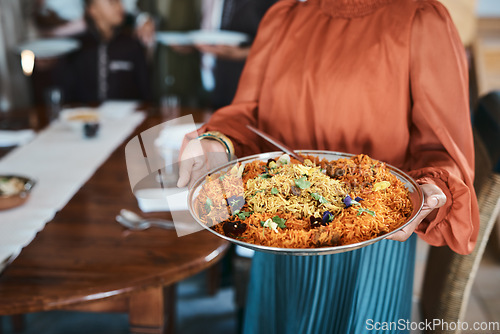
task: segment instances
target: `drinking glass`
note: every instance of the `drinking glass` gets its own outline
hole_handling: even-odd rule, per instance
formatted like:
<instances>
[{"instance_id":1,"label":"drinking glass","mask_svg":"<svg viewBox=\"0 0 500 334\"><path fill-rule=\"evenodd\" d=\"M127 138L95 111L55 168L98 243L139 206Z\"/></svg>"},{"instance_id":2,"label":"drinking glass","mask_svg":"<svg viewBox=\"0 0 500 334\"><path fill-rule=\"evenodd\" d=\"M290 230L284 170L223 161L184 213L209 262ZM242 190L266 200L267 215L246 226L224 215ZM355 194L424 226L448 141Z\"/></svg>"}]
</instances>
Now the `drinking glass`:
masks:
<instances>
[{"instance_id":1,"label":"drinking glass","mask_svg":"<svg viewBox=\"0 0 500 334\"><path fill-rule=\"evenodd\" d=\"M50 123L59 117L59 114L62 108L63 100L63 95L62 90L58 87L51 87L46 90L45 94L46 106L48 122Z\"/></svg>"},{"instance_id":2,"label":"drinking glass","mask_svg":"<svg viewBox=\"0 0 500 334\"><path fill-rule=\"evenodd\" d=\"M161 114L163 121L171 120L179 117L180 115L180 100L179 96L171 94L170 95L166 95L161 98L160 103L160 108Z\"/></svg>"}]
</instances>

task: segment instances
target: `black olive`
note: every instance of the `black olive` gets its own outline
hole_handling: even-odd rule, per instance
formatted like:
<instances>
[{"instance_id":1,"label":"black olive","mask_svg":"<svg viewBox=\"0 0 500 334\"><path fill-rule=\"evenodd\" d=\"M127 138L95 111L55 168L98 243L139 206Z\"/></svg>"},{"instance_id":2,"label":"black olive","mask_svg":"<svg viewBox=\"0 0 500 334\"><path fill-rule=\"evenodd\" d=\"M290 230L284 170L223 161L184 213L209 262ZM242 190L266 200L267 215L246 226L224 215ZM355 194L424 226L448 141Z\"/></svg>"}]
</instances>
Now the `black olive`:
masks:
<instances>
[{"instance_id":1,"label":"black olive","mask_svg":"<svg viewBox=\"0 0 500 334\"><path fill-rule=\"evenodd\" d=\"M313 216L310 216L310 222L311 228L313 228L320 227L322 224L322 218L318 218Z\"/></svg>"},{"instance_id":2,"label":"black olive","mask_svg":"<svg viewBox=\"0 0 500 334\"><path fill-rule=\"evenodd\" d=\"M239 221L227 221L223 223L223 230L226 236L232 236L236 237L239 236L245 232L247 228L247 224Z\"/></svg>"}]
</instances>

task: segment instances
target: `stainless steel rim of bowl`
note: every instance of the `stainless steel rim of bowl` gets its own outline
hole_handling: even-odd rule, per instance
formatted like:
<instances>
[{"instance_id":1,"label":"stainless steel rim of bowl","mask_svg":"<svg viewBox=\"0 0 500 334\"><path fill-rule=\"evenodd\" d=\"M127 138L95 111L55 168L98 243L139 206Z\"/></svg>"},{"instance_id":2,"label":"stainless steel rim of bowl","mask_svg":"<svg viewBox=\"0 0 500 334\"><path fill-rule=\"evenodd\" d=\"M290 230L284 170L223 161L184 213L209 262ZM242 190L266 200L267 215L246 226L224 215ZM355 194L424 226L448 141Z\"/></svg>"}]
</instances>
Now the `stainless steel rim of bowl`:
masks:
<instances>
[{"instance_id":1,"label":"stainless steel rim of bowl","mask_svg":"<svg viewBox=\"0 0 500 334\"><path fill-rule=\"evenodd\" d=\"M411 223L420 212L423 206L423 194L420 188L413 178L401 170L389 164L386 164L390 171L403 181L412 194L413 212L407 222L398 228L384 235L365 241L357 243L332 247L310 248L280 248L253 244L234 239L218 233L207 226L199 219L193 207L196 196L207 176L221 171L230 167L239 162L243 163L258 160L266 160L271 158L277 157L285 153L280 151L273 151L245 157L231 161L211 170L197 180L189 191L188 200L188 208L195 221L207 230L221 238L241 246L255 250L284 255L323 255L339 253L350 251L364 247L382 240L404 228ZM356 155L347 153L317 150L297 150L298 153L309 155L323 156L330 160L336 160L342 158L349 158Z\"/></svg>"}]
</instances>

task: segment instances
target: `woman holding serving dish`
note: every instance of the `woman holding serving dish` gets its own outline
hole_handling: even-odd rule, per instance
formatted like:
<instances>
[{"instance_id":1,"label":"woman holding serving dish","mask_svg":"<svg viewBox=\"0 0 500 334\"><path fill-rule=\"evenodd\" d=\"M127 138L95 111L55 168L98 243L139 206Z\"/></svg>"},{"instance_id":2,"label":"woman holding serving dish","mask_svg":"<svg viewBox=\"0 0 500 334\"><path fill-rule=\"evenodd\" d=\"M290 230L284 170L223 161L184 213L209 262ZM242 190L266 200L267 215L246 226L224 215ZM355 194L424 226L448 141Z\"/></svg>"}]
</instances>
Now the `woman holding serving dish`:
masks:
<instances>
[{"instance_id":1,"label":"woman holding serving dish","mask_svg":"<svg viewBox=\"0 0 500 334\"><path fill-rule=\"evenodd\" d=\"M312 149L366 154L406 171L419 183L425 198L424 208L412 223L389 238L357 250L340 254L308 257L275 255L257 252L254 257L244 327L244 333L357 333L372 332L374 323L406 321L410 319L416 241L413 231L433 246L447 245L457 253L468 254L474 249L479 225L478 209L473 186L473 145L468 106L467 66L463 47L446 9L435 0L309 0L305 2L282 0L272 7L263 19L243 72L235 99L231 105L217 111L199 133L203 140L191 140L183 150L179 186L183 186L206 171L206 162L198 141L205 152L223 152L240 157L276 149L264 144L246 125L250 124L272 135L294 149ZM394 333L408 332L407 328L396 328Z\"/></svg>"}]
</instances>

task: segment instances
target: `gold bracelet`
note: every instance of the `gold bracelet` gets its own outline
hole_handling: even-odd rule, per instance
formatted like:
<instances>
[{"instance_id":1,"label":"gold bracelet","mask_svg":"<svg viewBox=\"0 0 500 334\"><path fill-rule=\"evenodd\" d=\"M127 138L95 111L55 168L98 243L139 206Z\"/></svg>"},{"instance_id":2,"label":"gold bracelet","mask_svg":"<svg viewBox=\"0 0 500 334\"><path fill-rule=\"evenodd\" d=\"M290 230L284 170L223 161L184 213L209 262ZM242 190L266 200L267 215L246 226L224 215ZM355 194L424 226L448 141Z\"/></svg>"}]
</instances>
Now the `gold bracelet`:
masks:
<instances>
[{"instance_id":1,"label":"gold bracelet","mask_svg":"<svg viewBox=\"0 0 500 334\"><path fill-rule=\"evenodd\" d=\"M232 141L226 136L220 132L218 131L208 131L196 137L199 140L206 139L215 140L222 144L224 147L228 156L228 160L231 161L234 156L234 147Z\"/></svg>"}]
</instances>

